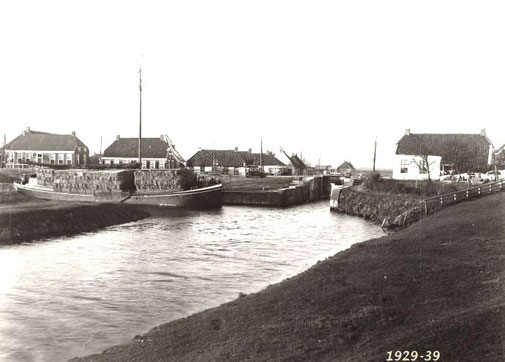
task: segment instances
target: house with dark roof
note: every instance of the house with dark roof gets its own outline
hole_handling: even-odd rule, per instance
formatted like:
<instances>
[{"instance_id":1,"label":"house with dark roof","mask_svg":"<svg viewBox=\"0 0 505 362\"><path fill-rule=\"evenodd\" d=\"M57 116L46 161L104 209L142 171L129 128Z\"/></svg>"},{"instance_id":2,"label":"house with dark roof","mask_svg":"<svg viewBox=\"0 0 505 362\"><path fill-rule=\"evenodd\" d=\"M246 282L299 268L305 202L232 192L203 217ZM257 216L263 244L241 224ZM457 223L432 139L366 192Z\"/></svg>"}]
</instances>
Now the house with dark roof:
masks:
<instances>
[{"instance_id":1,"label":"house with dark roof","mask_svg":"<svg viewBox=\"0 0 505 362\"><path fill-rule=\"evenodd\" d=\"M393 179L416 180L421 180L430 178L434 180L439 179L441 174L452 172L460 173L471 172L487 172L490 168L493 156L493 145L487 136L484 128L479 134L412 134L408 128L397 144L393 174Z\"/></svg>"},{"instance_id":2,"label":"house with dark roof","mask_svg":"<svg viewBox=\"0 0 505 362\"><path fill-rule=\"evenodd\" d=\"M176 168L180 167L180 158L174 146L170 147L163 134L158 138L141 138L141 147L142 169L161 169ZM122 138L118 134L115 141L110 146L105 149L101 158L102 164L111 166L138 162L138 148L139 138Z\"/></svg>"},{"instance_id":3,"label":"house with dark roof","mask_svg":"<svg viewBox=\"0 0 505 362\"><path fill-rule=\"evenodd\" d=\"M251 149L247 151L239 151L237 147L235 150L214 150L202 149L195 153L187 162L187 166L193 168L196 173L203 172L217 171L224 174L237 175L245 175L249 168L257 168L262 165L265 172L273 174L281 174L283 169L285 168L285 164L278 160L273 153L269 152L263 153L253 153Z\"/></svg>"},{"instance_id":4,"label":"house with dark roof","mask_svg":"<svg viewBox=\"0 0 505 362\"><path fill-rule=\"evenodd\" d=\"M344 161L341 165L337 167L337 172L342 174L345 176L350 177L352 173L355 169L351 162L347 161Z\"/></svg>"},{"instance_id":5,"label":"house with dark roof","mask_svg":"<svg viewBox=\"0 0 505 362\"><path fill-rule=\"evenodd\" d=\"M88 160L89 150L87 146L76 136L75 132L69 134L56 134L30 130L28 126L18 137L7 143L3 152L5 152L5 159L4 166L7 168L19 168L34 167L26 163L72 165L86 165Z\"/></svg>"}]
</instances>

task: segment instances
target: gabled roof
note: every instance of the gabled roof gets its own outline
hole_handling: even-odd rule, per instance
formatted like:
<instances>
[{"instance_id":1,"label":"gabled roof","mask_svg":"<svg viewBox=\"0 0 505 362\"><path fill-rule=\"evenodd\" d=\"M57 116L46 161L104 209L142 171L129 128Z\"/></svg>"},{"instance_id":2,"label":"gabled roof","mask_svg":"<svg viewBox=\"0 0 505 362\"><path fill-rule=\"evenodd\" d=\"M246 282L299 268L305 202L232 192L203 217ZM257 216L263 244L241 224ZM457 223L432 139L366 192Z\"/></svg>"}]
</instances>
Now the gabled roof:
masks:
<instances>
[{"instance_id":1,"label":"gabled roof","mask_svg":"<svg viewBox=\"0 0 505 362\"><path fill-rule=\"evenodd\" d=\"M489 151L489 146L492 145L490 141L485 135L477 134L414 134L410 133L403 136L397 144L396 154L413 155L426 155L441 156L441 163L454 164L465 170L468 168L474 171L481 169L485 169L488 161Z\"/></svg>"},{"instance_id":2,"label":"gabled roof","mask_svg":"<svg viewBox=\"0 0 505 362\"><path fill-rule=\"evenodd\" d=\"M218 166L229 167L241 167L253 165L259 166L261 163L261 154L243 151L225 150L200 150L191 157L187 162L188 165L193 166L212 166L216 160ZM283 166L285 165L272 154L263 154L263 165L274 166Z\"/></svg>"},{"instance_id":3,"label":"gabled roof","mask_svg":"<svg viewBox=\"0 0 505 362\"><path fill-rule=\"evenodd\" d=\"M134 158L138 157L138 138L118 138L103 152L103 157L117 157ZM167 154L168 144L159 138L142 138L141 149L141 156L147 158L167 158Z\"/></svg>"},{"instance_id":4,"label":"gabled roof","mask_svg":"<svg viewBox=\"0 0 505 362\"><path fill-rule=\"evenodd\" d=\"M6 145L5 149L14 151L18 150L35 151L74 151L77 147L88 148L85 144L74 135L69 135L55 134L35 131L27 130Z\"/></svg>"},{"instance_id":5,"label":"gabled roof","mask_svg":"<svg viewBox=\"0 0 505 362\"><path fill-rule=\"evenodd\" d=\"M353 170L355 169L351 162L347 161L344 161L341 165L337 167L337 171L341 169L349 169Z\"/></svg>"}]
</instances>

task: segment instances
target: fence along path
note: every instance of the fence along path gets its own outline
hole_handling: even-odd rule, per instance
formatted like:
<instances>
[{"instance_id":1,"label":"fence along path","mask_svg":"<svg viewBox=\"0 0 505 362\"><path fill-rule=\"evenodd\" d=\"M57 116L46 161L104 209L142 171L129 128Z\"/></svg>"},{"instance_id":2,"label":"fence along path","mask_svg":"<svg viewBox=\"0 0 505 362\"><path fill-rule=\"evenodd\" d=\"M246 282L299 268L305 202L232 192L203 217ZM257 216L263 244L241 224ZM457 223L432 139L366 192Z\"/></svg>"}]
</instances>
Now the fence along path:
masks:
<instances>
[{"instance_id":1,"label":"fence along path","mask_svg":"<svg viewBox=\"0 0 505 362\"><path fill-rule=\"evenodd\" d=\"M485 184L459 191L445 194L428 198L424 200L412 208L405 211L395 218L392 224L394 226L405 226L409 223L435 212L446 206L470 199L499 192L505 190L505 180L501 180L496 182ZM385 224L386 220L384 220L383 225Z\"/></svg>"}]
</instances>

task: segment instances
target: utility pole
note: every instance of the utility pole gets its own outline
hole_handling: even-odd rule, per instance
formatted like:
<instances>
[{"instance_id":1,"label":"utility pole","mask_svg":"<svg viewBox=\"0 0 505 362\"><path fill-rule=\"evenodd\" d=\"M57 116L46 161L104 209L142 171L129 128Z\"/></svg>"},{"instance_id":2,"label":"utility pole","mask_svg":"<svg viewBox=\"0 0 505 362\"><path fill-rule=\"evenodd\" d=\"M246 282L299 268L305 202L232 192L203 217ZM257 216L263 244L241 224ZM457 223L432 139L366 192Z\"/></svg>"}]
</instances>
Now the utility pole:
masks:
<instances>
[{"instance_id":1,"label":"utility pole","mask_svg":"<svg viewBox=\"0 0 505 362\"><path fill-rule=\"evenodd\" d=\"M377 139L375 139L374 151L373 166L373 172L375 172L376 160L376 151L377 143Z\"/></svg>"},{"instance_id":2,"label":"utility pole","mask_svg":"<svg viewBox=\"0 0 505 362\"><path fill-rule=\"evenodd\" d=\"M260 155L260 167L262 172L264 172L263 157L262 138L261 137Z\"/></svg>"},{"instance_id":3,"label":"utility pole","mask_svg":"<svg viewBox=\"0 0 505 362\"><path fill-rule=\"evenodd\" d=\"M142 135L142 88L141 69L141 65L139 65L139 117L139 129L138 150L138 157L140 165L140 168L142 168L142 157L141 153Z\"/></svg>"}]
</instances>

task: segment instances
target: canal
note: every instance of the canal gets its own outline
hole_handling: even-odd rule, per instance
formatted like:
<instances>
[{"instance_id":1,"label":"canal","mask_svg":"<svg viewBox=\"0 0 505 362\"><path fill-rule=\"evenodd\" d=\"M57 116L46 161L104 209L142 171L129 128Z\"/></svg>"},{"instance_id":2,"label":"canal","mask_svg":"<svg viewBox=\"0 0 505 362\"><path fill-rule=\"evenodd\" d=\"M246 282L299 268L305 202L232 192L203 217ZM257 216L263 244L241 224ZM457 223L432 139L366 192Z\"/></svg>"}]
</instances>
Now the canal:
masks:
<instances>
[{"instance_id":1,"label":"canal","mask_svg":"<svg viewBox=\"0 0 505 362\"><path fill-rule=\"evenodd\" d=\"M349 247L355 243L384 235L380 227L362 219L330 212L328 202L324 201L286 209L228 206L216 211L160 211L147 219L73 237L50 239L28 244L0 247L0 361L58 361L101 351L115 344L123 343L159 324L183 317L237 298L240 293L252 293L303 271L323 259Z\"/></svg>"}]
</instances>

